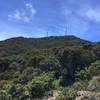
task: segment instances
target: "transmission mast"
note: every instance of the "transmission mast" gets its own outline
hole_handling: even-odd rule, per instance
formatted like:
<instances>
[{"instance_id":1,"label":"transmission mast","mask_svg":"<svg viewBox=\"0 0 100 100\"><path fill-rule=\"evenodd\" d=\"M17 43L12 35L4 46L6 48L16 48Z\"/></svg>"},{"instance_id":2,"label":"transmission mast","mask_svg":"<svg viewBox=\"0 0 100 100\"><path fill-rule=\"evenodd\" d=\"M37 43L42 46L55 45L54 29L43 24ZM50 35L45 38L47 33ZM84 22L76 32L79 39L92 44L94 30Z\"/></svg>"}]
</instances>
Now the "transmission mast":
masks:
<instances>
[{"instance_id":1,"label":"transmission mast","mask_svg":"<svg viewBox=\"0 0 100 100\"><path fill-rule=\"evenodd\" d=\"M69 34L70 28L69 24L67 24L65 28L65 37Z\"/></svg>"},{"instance_id":2,"label":"transmission mast","mask_svg":"<svg viewBox=\"0 0 100 100\"><path fill-rule=\"evenodd\" d=\"M48 31L46 34L47 38L48 36Z\"/></svg>"},{"instance_id":3,"label":"transmission mast","mask_svg":"<svg viewBox=\"0 0 100 100\"><path fill-rule=\"evenodd\" d=\"M65 38L67 36L68 32L68 23L65 28Z\"/></svg>"},{"instance_id":4,"label":"transmission mast","mask_svg":"<svg viewBox=\"0 0 100 100\"><path fill-rule=\"evenodd\" d=\"M48 41L46 44L46 49L47 47L46 52L46 56L49 56L48 47L49 49ZM47 39L48 39L49 33L47 31L46 34Z\"/></svg>"},{"instance_id":5,"label":"transmission mast","mask_svg":"<svg viewBox=\"0 0 100 100\"><path fill-rule=\"evenodd\" d=\"M68 26L66 26L65 31L65 38L67 36L68 30Z\"/></svg>"}]
</instances>

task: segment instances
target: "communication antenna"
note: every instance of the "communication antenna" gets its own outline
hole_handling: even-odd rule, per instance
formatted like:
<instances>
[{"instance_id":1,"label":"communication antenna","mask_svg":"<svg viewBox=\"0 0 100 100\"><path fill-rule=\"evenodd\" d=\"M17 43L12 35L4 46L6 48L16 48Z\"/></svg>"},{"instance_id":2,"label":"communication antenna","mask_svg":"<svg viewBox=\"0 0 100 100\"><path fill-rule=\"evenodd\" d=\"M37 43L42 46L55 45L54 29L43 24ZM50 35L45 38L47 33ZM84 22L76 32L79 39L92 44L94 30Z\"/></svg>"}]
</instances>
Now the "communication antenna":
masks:
<instances>
[{"instance_id":1,"label":"communication antenna","mask_svg":"<svg viewBox=\"0 0 100 100\"><path fill-rule=\"evenodd\" d=\"M68 33L68 23L65 28L65 34L64 32L65 36L66 37Z\"/></svg>"},{"instance_id":2,"label":"communication antenna","mask_svg":"<svg viewBox=\"0 0 100 100\"><path fill-rule=\"evenodd\" d=\"M49 48L48 41L46 44L46 48L48 49ZM50 55L49 54L48 50L46 50L46 56ZM46 34L47 40L48 38L48 31Z\"/></svg>"},{"instance_id":3,"label":"communication antenna","mask_svg":"<svg viewBox=\"0 0 100 100\"><path fill-rule=\"evenodd\" d=\"M47 38L48 36L48 31L46 34Z\"/></svg>"},{"instance_id":4,"label":"communication antenna","mask_svg":"<svg viewBox=\"0 0 100 100\"><path fill-rule=\"evenodd\" d=\"M70 29L70 25L68 23L65 28L65 38L69 33Z\"/></svg>"}]
</instances>

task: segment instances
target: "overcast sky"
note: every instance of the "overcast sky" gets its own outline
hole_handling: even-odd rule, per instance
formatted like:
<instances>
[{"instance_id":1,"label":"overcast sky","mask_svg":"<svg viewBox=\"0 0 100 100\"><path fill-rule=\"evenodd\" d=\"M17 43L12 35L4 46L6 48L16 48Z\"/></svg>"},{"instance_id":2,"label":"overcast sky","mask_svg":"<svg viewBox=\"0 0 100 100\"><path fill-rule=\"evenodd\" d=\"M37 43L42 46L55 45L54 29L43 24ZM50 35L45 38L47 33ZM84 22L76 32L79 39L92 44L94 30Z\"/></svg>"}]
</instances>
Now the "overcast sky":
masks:
<instances>
[{"instance_id":1,"label":"overcast sky","mask_svg":"<svg viewBox=\"0 0 100 100\"><path fill-rule=\"evenodd\" d=\"M0 0L0 40L6 39L8 38L21 36L28 37L42 37L46 36L47 31L51 37L51 35L64 35L66 30L67 28L67 32L66 33L69 35L74 35L84 39L95 41L100 41L100 0Z\"/></svg>"}]
</instances>

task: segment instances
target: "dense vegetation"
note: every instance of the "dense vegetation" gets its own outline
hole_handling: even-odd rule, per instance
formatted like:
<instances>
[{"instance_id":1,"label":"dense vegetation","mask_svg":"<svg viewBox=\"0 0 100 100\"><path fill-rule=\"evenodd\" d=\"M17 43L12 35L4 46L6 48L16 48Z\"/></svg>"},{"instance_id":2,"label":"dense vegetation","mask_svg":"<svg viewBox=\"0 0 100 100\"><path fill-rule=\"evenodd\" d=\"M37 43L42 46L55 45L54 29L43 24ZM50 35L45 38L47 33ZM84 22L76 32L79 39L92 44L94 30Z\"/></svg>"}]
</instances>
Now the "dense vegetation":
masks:
<instances>
[{"instance_id":1,"label":"dense vegetation","mask_svg":"<svg viewBox=\"0 0 100 100\"><path fill-rule=\"evenodd\" d=\"M82 40L73 36L70 36L66 37L52 37L37 39L28 39L20 37L21 38L15 38L0 42L0 100L37 100L44 98L48 98L48 97L53 95L53 91L55 90L59 92L60 92L58 98L57 96L57 100L74 100L76 95L76 92L80 90L85 89L87 88L89 83L93 76L99 76L100 74L100 43L92 43L88 41ZM97 91L100 91L99 87Z\"/></svg>"}]
</instances>

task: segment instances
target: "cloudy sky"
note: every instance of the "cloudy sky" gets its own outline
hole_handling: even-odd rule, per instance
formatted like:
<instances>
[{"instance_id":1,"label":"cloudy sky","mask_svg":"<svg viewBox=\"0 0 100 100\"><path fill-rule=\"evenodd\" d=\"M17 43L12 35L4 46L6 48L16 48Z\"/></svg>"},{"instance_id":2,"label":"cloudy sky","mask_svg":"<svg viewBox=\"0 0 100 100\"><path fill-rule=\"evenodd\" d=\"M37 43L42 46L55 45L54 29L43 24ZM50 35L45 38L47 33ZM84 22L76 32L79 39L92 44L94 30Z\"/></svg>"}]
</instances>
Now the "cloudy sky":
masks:
<instances>
[{"instance_id":1,"label":"cloudy sky","mask_svg":"<svg viewBox=\"0 0 100 100\"><path fill-rule=\"evenodd\" d=\"M52 34L53 35L65 35L65 33L69 35L74 35L84 39L86 39L94 41L100 41L100 0L0 0L0 40L6 39L8 38L21 36L28 37L42 37L46 36L47 31L51 37Z\"/></svg>"}]
</instances>

